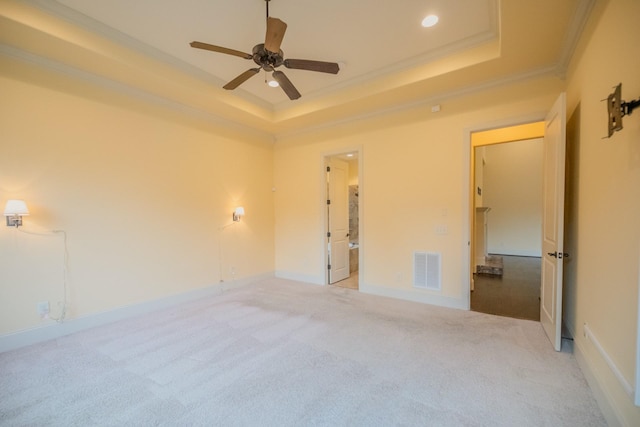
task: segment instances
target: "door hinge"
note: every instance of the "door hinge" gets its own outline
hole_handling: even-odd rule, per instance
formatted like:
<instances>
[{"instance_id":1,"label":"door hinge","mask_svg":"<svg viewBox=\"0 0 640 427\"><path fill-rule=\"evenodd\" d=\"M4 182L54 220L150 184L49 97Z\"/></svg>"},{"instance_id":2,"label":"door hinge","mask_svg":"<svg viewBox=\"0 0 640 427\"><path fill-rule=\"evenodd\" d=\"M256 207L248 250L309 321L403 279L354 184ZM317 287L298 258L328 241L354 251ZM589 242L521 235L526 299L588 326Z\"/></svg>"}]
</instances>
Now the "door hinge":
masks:
<instances>
[{"instance_id":1,"label":"door hinge","mask_svg":"<svg viewBox=\"0 0 640 427\"><path fill-rule=\"evenodd\" d=\"M331 236L331 232L327 232L327 237L330 238Z\"/></svg>"},{"instance_id":2,"label":"door hinge","mask_svg":"<svg viewBox=\"0 0 640 427\"><path fill-rule=\"evenodd\" d=\"M331 265L329 264L327 268L329 269L327 270L331 270Z\"/></svg>"},{"instance_id":3,"label":"door hinge","mask_svg":"<svg viewBox=\"0 0 640 427\"><path fill-rule=\"evenodd\" d=\"M331 201L329 200L327 200L327 205L330 205L331 203Z\"/></svg>"},{"instance_id":4,"label":"door hinge","mask_svg":"<svg viewBox=\"0 0 640 427\"><path fill-rule=\"evenodd\" d=\"M330 172L330 166L327 166L326 171L329 172Z\"/></svg>"}]
</instances>

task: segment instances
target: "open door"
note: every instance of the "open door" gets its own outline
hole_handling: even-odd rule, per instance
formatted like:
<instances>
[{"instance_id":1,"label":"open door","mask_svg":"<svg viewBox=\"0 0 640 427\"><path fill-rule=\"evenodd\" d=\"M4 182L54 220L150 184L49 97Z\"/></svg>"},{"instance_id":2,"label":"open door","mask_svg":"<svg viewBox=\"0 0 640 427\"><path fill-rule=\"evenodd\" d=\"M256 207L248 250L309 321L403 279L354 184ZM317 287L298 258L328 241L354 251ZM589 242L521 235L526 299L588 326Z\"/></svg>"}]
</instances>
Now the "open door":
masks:
<instances>
[{"instance_id":1,"label":"open door","mask_svg":"<svg viewBox=\"0 0 640 427\"><path fill-rule=\"evenodd\" d=\"M328 175L328 217L329 221L328 228L329 232L328 236L329 252L329 285L348 278L350 273L349 262L349 219L348 192L349 164L345 161L335 158L331 158L328 163L327 173Z\"/></svg>"},{"instance_id":2,"label":"open door","mask_svg":"<svg viewBox=\"0 0 640 427\"><path fill-rule=\"evenodd\" d=\"M563 281L563 260L567 255L563 252L564 212L565 157L566 141L566 96L563 92L556 101L545 120L544 152L543 161L543 192L542 255L540 320L545 331L556 351L560 351L561 347L562 305Z\"/></svg>"}]
</instances>

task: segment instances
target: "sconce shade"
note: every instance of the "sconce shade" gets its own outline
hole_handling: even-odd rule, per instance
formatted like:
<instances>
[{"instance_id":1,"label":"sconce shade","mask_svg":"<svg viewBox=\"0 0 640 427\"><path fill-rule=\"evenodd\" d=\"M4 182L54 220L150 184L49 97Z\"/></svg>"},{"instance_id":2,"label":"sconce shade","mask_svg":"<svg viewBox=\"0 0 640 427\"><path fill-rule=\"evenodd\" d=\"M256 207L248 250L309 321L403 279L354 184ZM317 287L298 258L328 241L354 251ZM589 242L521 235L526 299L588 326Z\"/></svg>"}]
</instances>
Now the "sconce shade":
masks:
<instances>
[{"instance_id":1,"label":"sconce shade","mask_svg":"<svg viewBox=\"0 0 640 427\"><path fill-rule=\"evenodd\" d=\"M25 216L30 215L26 204L23 200L8 200L5 206L4 216Z\"/></svg>"},{"instance_id":2,"label":"sconce shade","mask_svg":"<svg viewBox=\"0 0 640 427\"><path fill-rule=\"evenodd\" d=\"M22 226L22 216L30 215L25 202L22 200L8 200L5 206L4 215L6 218L6 225L12 227L16 227Z\"/></svg>"},{"instance_id":3,"label":"sconce shade","mask_svg":"<svg viewBox=\"0 0 640 427\"><path fill-rule=\"evenodd\" d=\"M238 222L236 221L240 221L241 217L244 216L245 212L243 207L236 207L236 208L233 213L233 221Z\"/></svg>"}]
</instances>

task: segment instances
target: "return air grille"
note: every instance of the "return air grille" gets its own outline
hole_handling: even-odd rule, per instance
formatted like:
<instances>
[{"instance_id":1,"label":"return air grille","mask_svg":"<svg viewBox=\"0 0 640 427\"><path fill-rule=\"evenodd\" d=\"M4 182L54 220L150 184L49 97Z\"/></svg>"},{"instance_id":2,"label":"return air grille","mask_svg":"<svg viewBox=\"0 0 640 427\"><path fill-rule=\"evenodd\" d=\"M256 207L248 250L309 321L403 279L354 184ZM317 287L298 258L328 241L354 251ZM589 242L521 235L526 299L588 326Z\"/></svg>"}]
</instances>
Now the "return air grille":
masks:
<instances>
[{"instance_id":1,"label":"return air grille","mask_svg":"<svg viewBox=\"0 0 640 427\"><path fill-rule=\"evenodd\" d=\"M441 253L414 252L414 271L413 286L417 288L439 291L441 290Z\"/></svg>"}]
</instances>

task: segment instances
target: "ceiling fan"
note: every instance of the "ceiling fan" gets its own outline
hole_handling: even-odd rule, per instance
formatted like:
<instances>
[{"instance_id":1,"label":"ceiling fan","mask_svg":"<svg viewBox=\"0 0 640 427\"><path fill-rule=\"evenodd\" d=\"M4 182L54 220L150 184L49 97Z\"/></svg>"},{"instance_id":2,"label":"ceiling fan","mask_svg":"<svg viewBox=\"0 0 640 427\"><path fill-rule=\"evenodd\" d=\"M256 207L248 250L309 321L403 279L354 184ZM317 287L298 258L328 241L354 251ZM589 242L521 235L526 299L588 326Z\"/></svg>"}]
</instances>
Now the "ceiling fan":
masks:
<instances>
[{"instance_id":1,"label":"ceiling fan","mask_svg":"<svg viewBox=\"0 0 640 427\"><path fill-rule=\"evenodd\" d=\"M337 74L340 66L336 63L301 59L284 59L284 55L280 47L287 27L286 23L277 18L269 17L269 0L265 0L267 17L265 42L254 46L251 54L236 50L196 41L190 43L191 47L237 56L246 59L252 59L259 67L249 69L222 87L227 90L233 90L263 69L267 72L271 72L274 79L284 91L291 100L299 99L301 95L292 83L282 71L275 69L283 65L287 68Z\"/></svg>"}]
</instances>

